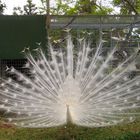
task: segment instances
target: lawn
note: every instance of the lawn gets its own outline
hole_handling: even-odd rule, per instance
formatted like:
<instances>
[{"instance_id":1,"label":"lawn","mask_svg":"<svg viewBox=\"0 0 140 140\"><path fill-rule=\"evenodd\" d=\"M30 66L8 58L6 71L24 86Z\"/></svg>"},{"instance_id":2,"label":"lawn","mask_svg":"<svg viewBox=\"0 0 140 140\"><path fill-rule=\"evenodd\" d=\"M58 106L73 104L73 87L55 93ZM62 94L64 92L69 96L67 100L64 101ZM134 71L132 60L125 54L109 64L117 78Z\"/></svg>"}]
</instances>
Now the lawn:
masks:
<instances>
[{"instance_id":1,"label":"lawn","mask_svg":"<svg viewBox=\"0 0 140 140\"><path fill-rule=\"evenodd\" d=\"M109 127L99 128L87 128L83 127L73 126L68 127L64 126L52 128L32 129L34 128L17 128L11 125L1 122L0 125L0 140L140 140L140 123L139 121L128 124L122 125Z\"/></svg>"}]
</instances>

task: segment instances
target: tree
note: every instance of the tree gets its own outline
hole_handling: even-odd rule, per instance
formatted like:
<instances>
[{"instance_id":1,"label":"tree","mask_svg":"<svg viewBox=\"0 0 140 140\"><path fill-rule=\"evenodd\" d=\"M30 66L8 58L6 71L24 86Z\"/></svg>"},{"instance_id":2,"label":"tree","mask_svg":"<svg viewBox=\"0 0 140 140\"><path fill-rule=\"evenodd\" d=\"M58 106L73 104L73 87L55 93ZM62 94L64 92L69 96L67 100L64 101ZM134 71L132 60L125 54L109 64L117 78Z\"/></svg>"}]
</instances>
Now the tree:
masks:
<instances>
[{"instance_id":1,"label":"tree","mask_svg":"<svg viewBox=\"0 0 140 140\"><path fill-rule=\"evenodd\" d=\"M5 9L6 9L6 7L5 3L4 3L0 0L0 15L2 15L3 14Z\"/></svg>"},{"instance_id":2,"label":"tree","mask_svg":"<svg viewBox=\"0 0 140 140\"><path fill-rule=\"evenodd\" d=\"M134 15L135 14L136 15L140 13L140 0L131 0L131 3L130 0L113 0L112 2L114 6L121 8L120 9L120 14L127 15Z\"/></svg>"},{"instance_id":3,"label":"tree","mask_svg":"<svg viewBox=\"0 0 140 140\"><path fill-rule=\"evenodd\" d=\"M14 10L13 14L16 15L34 15L38 14L37 8L38 9L34 3L33 4L32 0L27 0L27 4L25 6L24 4L23 11L21 7L14 7L14 9L12 10Z\"/></svg>"},{"instance_id":4,"label":"tree","mask_svg":"<svg viewBox=\"0 0 140 140\"><path fill-rule=\"evenodd\" d=\"M36 15L37 13L37 9L36 5L32 3L32 0L27 0L27 4L24 6L24 10L26 15Z\"/></svg>"},{"instance_id":5,"label":"tree","mask_svg":"<svg viewBox=\"0 0 140 140\"><path fill-rule=\"evenodd\" d=\"M74 15L89 14L100 14L104 15L108 14L112 12L112 9L101 5L97 3L97 0L57 0L54 2L56 2L54 6L52 7L50 7L50 13L54 15L72 15L76 14ZM41 0L43 7L42 6L42 11L46 11L47 0Z\"/></svg>"},{"instance_id":6,"label":"tree","mask_svg":"<svg viewBox=\"0 0 140 140\"><path fill-rule=\"evenodd\" d=\"M79 14L85 14L100 15L106 15L111 13L112 11L112 9L104 6L102 6L102 3L98 3L97 0L81 0L77 1L77 2L76 6L79 12Z\"/></svg>"},{"instance_id":7,"label":"tree","mask_svg":"<svg viewBox=\"0 0 140 140\"><path fill-rule=\"evenodd\" d=\"M23 11L21 7L14 7L13 10L13 15L23 15Z\"/></svg>"}]
</instances>

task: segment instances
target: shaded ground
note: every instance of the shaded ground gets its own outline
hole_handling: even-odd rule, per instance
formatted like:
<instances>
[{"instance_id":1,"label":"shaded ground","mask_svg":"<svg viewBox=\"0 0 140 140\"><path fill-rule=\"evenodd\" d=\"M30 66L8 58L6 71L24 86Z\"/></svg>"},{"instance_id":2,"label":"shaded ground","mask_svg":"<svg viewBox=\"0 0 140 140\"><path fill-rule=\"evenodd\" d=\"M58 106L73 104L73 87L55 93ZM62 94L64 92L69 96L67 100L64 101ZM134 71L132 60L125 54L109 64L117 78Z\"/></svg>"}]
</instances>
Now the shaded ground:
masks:
<instances>
[{"instance_id":1,"label":"shaded ground","mask_svg":"<svg viewBox=\"0 0 140 140\"><path fill-rule=\"evenodd\" d=\"M23 128L17 128L11 125L1 122L0 125L0 140L140 140L140 122L136 122L129 124L125 125L115 126L103 128L87 128L75 126L72 126L68 127L64 126L52 128L37 129Z\"/></svg>"}]
</instances>

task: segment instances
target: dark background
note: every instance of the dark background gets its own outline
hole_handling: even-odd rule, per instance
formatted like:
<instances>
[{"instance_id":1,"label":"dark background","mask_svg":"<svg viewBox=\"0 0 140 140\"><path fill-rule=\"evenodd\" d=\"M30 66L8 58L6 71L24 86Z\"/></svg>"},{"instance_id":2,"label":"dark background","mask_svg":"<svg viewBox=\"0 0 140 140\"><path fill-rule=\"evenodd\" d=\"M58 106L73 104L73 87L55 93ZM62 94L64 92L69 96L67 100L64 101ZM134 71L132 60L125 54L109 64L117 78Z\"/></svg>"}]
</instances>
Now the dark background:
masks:
<instances>
[{"instance_id":1,"label":"dark background","mask_svg":"<svg viewBox=\"0 0 140 140\"><path fill-rule=\"evenodd\" d=\"M0 59L23 59L24 57L24 55L20 52L26 47L30 47L32 51L32 49L37 48L37 44L35 43L41 43L43 47L44 45L45 47L46 39L46 29L45 25L46 17L44 16L40 16L40 15L38 16L0 16Z\"/></svg>"}]
</instances>

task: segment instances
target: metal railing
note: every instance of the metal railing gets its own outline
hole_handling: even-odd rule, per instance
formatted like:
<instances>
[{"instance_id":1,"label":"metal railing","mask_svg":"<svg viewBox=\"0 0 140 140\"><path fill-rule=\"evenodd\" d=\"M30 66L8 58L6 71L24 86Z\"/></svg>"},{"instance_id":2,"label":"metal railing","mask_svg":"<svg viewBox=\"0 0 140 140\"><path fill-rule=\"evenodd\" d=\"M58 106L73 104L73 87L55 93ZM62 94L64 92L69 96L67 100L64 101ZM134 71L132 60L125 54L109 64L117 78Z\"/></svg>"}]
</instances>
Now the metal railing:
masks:
<instances>
[{"instance_id":1,"label":"metal railing","mask_svg":"<svg viewBox=\"0 0 140 140\"><path fill-rule=\"evenodd\" d=\"M71 16L61 15L63 16L57 15L51 15L51 23L50 27L53 28L63 28L67 27L77 29L83 29L106 28L123 28L129 26L140 27L140 17L139 15L133 16L134 15L130 16L114 15L100 16L88 15L77 15Z\"/></svg>"}]
</instances>

